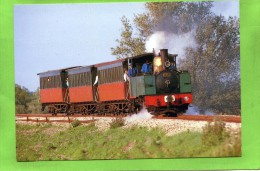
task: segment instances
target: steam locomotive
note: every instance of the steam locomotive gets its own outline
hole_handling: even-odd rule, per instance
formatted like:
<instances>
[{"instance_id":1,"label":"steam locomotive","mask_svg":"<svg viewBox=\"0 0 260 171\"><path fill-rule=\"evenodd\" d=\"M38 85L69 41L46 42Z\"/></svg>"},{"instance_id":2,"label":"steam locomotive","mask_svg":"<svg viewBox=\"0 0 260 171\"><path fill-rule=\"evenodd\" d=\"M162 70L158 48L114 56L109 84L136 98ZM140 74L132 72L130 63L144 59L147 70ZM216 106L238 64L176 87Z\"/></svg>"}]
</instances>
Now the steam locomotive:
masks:
<instances>
[{"instance_id":1,"label":"steam locomotive","mask_svg":"<svg viewBox=\"0 0 260 171\"><path fill-rule=\"evenodd\" d=\"M82 115L95 114L129 114L138 112L142 107L146 107L149 112L154 115L163 114L169 115L170 114L178 115L183 113L188 109L188 105L192 102L191 83L190 74L186 71L178 71L176 65L176 54L168 54L168 49L161 49L159 54L149 53L108 62L87 66L79 66L48 71L36 74L40 76L40 100L43 110L47 107L50 113L54 115L58 113L64 113L68 114L81 113ZM142 65L150 60L150 72L142 73ZM133 68L137 70L136 74L130 76L126 74L128 69Z\"/></svg>"}]
</instances>

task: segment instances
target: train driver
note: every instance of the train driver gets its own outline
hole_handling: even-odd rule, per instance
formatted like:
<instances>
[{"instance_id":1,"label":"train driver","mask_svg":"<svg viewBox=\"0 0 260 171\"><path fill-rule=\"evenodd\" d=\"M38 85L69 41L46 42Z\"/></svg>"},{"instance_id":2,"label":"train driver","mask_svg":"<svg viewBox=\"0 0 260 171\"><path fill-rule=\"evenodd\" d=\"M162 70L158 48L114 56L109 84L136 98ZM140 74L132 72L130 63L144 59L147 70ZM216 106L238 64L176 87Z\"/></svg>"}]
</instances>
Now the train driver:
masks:
<instances>
[{"instance_id":1,"label":"train driver","mask_svg":"<svg viewBox=\"0 0 260 171\"><path fill-rule=\"evenodd\" d=\"M178 69L176 68L176 64L174 60L172 63L171 61L171 64L169 68L171 71L174 70Z\"/></svg>"},{"instance_id":2,"label":"train driver","mask_svg":"<svg viewBox=\"0 0 260 171\"><path fill-rule=\"evenodd\" d=\"M129 64L128 67L128 75L129 77L133 77L137 75L138 73L138 72L137 68L133 67L132 64Z\"/></svg>"},{"instance_id":3,"label":"train driver","mask_svg":"<svg viewBox=\"0 0 260 171\"><path fill-rule=\"evenodd\" d=\"M145 73L143 74L147 73L151 73L152 69L151 71L151 63L150 65L149 60L146 60L146 64L145 62L142 66L142 70L141 68L142 73Z\"/></svg>"}]
</instances>

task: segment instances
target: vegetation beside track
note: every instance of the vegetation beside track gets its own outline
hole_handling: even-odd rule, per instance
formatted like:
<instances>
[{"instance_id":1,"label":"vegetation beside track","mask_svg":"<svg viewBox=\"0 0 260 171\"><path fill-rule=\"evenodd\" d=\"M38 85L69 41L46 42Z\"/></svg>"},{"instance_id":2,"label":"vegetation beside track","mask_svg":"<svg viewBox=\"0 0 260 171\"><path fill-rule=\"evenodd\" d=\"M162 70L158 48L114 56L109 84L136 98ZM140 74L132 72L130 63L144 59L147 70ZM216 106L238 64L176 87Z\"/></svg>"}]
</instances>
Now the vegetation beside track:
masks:
<instances>
[{"instance_id":1,"label":"vegetation beside track","mask_svg":"<svg viewBox=\"0 0 260 171\"><path fill-rule=\"evenodd\" d=\"M149 129L145 127L135 126L128 128L123 127L124 124L118 124L118 127L114 126L116 124L111 124L111 129L104 131L99 131L94 123L86 125L80 125L67 127L46 123L32 125L24 124L17 124L16 130L17 136L17 161L24 161L51 160L77 160L100 159L121 159L144 158L162 158L195 157L209 157L232 156L241 156L241 142L240 133L237 134L229 133L223 128L223 124L219 121L205 126L202 132L195 132L187 131L171 136L166 136L164 132L158 128L153 129Z\"/></svg>"}]
</instances>

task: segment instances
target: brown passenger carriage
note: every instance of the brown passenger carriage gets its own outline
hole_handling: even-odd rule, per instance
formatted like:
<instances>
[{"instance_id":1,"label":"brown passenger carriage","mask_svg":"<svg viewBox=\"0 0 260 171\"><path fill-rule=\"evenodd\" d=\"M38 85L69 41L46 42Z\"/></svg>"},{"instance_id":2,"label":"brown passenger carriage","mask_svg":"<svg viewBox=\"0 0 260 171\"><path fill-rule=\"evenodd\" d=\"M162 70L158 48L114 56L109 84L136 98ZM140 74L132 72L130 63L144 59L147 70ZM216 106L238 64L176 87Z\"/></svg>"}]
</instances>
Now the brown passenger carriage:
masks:
<instances>
[{"instance_id":1,"label":"brown passenger carriage","mask_svg":"<svg viewBox=\"0 0 260 171\"><path fill-rule=\"evenodd\" d=\"M46 106L47 107L49 108L49 112L54 114L59 113L67 112L69 100L69 96L66 81L67 76L67 72L66 70L71 68L65 68L63 69L53 70L45 72L40 73L36 74L39 75L40 79L40 101L42 105L42 110L44 110Z\"/></svg>"},{"instance_id":2,"label":"brown passenger carriage","mask_svg":"<svg viewBox=\"0 0 260 171\"><path fill-rule=\"evenodd\" d=\"M78 67L70 69L67 70L68 74L68 80L69 84L68 88L70 105L68 113L76 113L89 114L94 112L96 108L95 99L94 95L96 90L93 86L93 84L95 77L97 73L96 68L93 66L85 66L83 67Z\"/></svg>"}]
</instances>

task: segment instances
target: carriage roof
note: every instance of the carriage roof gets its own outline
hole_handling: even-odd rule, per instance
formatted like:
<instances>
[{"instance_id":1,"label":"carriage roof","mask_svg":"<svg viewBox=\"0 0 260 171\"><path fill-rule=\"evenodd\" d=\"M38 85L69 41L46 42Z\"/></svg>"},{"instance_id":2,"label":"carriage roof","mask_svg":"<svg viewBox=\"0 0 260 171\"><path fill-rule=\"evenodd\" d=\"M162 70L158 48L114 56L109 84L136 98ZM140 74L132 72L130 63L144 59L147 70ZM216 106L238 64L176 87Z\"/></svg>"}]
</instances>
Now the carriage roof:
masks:
<instances>
[{"instance_id":1,"label":"carriage roof","mask_svg":"<svg viewBox=\"0 0 260 171\"><path fill-rule=\"evenodd\" d=\"M51 70L44 72L39 73L36 75L39 75L41 77L46 77L59 75L63 72L68 72L68 74L73 74L85 72L89 72L90 71L92 67L96 67L99 70L108 69L106 68L111 68L124 65L123 64L123 62L125 62L129 60L132 60L141 58L154 56L154 53L145 53L143 54L131 57L129 57L112 61L106 62L104 62L88 66L77 66L65 68L63 68L55 70ZM170 57L175 57L178 55L176 54L169 54Z\"/></svg>"},{"instance_id":2,"label":"carriage roof","mask_svg":"<svg viewBox=\"0 0 260 171\"><path fill-rule=\"evenodd\" d=\"M39 75L41 77L48 77L52 76L61 75L61 73L65 72L66 70L79 67L80 66L76 66L74 67L70 67L64 68L53 70L51 70L43 72L36 74Z\"/></svg>"}]
</instances>

